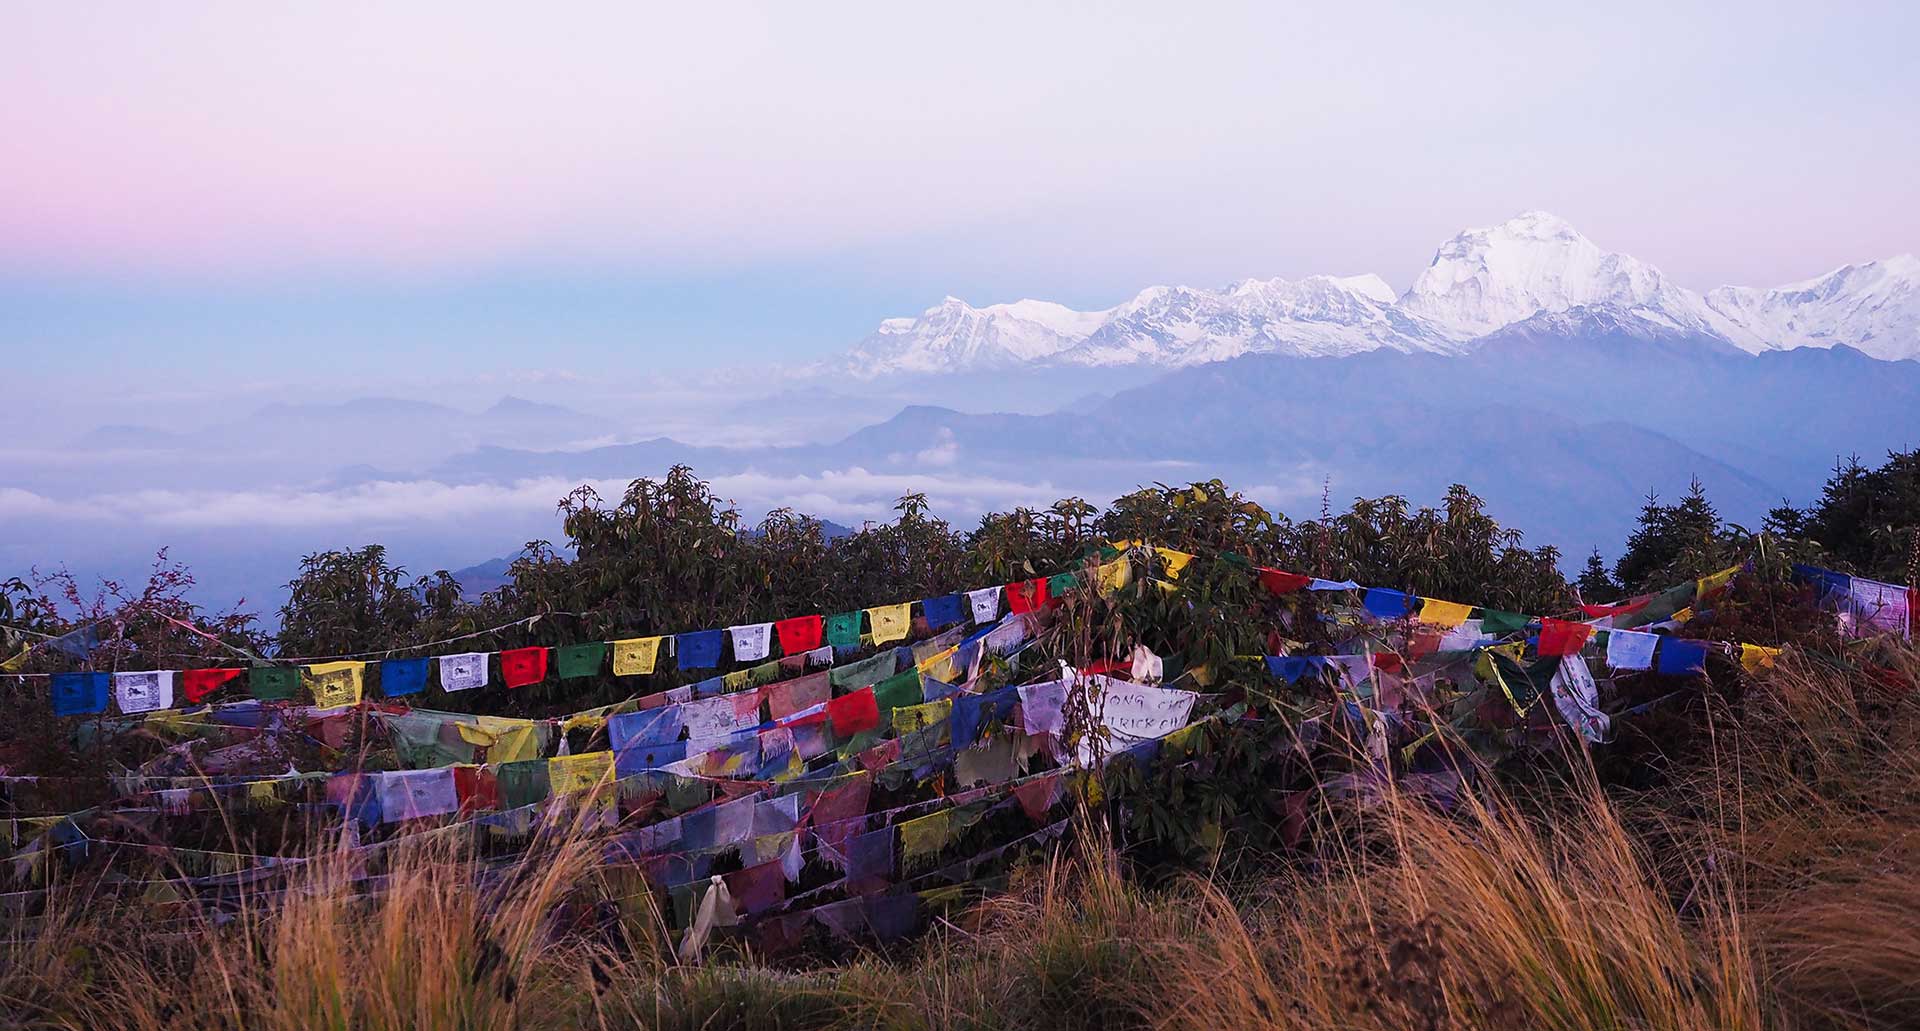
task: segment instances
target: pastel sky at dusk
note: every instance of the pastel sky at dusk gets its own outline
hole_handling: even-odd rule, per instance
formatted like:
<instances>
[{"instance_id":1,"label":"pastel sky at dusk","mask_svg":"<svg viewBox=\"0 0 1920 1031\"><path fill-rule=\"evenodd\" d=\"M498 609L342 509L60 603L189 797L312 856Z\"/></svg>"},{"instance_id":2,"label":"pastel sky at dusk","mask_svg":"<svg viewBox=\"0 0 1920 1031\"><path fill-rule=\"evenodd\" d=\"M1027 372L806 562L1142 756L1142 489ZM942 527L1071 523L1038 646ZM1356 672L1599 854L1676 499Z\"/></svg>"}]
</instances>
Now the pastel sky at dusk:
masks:
<instances>
[{"instance_id":1,"label":"pastel sky at dusk","mask_svg":"<svg viewBox=\"0 0 1920 1031\"><path fill-rule=\"evenodd\" d=\"M13 374L47 386L429 380L523 369L624 369L806 359L846 346L884 317L918 312L950 292L981 304L1032 296L1105 307L1152 283L1221 284L1241 277L1375 271L1402 289L1448 235L1537 207L1557 212L1602 245L1648 259L1686 286L1772 285L1920 247L1917 4L1587 4L801 4L12 4L0 12L0 343Z\"/></svg>"}]
</instances>

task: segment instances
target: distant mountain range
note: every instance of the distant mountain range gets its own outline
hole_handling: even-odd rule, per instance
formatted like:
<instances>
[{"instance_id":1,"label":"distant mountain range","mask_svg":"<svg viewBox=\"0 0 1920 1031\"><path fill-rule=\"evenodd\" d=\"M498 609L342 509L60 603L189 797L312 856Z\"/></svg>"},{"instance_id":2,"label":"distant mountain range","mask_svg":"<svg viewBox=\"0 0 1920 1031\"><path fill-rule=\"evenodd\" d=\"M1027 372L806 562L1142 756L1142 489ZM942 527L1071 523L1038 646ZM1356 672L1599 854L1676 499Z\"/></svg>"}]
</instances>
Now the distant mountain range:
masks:
<instances>
[{"instance_id":1,"label":"distant mountain range","mask_svg":"<svg viewBox=\"0 0 1920 1031\"><path fill-rule=\"evenodd\" d=\"M1920 357L1920 259L1907 255L1841 268L1815 279L1766 290L1725 286L1701 295L1676 285L1653 266L1630 256L1605 251L1555 215L1532 211L1490 228L1467 230L1445 243L1409 289L1399 296L1377 275L1241 281L1221 289L1155 286L1112 308L1087 313L1037 299L976 308L952 296L917 317L888 319L845 354L818 368L862 378L1027 367L1191 366L1251 354L1336 358L1375 350L1460 356L1480 348L1489 336L1514 325L1579 310L1640 338L1684 337L1710 346L1749 352L1847 345L1882 360Z\"/></svg>"}]
</instances>

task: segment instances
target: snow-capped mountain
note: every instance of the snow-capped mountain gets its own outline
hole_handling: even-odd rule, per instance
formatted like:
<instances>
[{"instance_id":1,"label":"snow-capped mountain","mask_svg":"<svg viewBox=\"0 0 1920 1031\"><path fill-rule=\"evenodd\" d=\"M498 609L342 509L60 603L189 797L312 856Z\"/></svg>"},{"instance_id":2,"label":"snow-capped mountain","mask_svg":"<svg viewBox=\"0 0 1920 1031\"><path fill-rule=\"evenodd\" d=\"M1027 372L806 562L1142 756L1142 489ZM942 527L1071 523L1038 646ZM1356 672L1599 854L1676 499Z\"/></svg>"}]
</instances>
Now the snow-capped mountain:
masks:
<instances>
[{"instance_id":1,"label":"snow-capped mountain","mask_svg":"<svg viewBox=\"0 0 1920 1031\"><path fill-rule=\"evenodd\" d=\"M1767 290L1722 287L1702 296L1674 283L1651 264L1600 248L1556 215L1530 211L1496 226L1464 231L1443 245L1406 293L1398 297L1378 275L1242 281L1223 288L1151 287L1112 309L1084 312L1036 299L977 308L951 297L917 317L889 319L836 363L837 369L864 377L1044 364L1058 366L1189 366L1258 352L1307 357L1338 357L1376 349L1462 355L1502 328L1524 324L1529 337L1599 326L1641 337L1731 345L1747 352L1847 344L1882 359L1920 358L1920 261L1910 255L1846 267L1810 281Z\"/></svg>"}]
</instances>

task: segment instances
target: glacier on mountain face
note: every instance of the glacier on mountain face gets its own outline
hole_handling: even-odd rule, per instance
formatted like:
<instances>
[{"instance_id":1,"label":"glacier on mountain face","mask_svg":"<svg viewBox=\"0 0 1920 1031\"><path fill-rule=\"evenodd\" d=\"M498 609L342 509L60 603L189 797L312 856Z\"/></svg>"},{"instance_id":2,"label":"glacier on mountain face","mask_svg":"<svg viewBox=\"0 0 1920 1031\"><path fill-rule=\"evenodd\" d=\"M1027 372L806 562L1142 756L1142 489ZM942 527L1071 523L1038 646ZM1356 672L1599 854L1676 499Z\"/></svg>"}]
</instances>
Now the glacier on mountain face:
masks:
<instances>
[{"instance_id":1,"label":"glacier on mountain face","mask_svg":"<svg viewBox=\"0 0 1920 1031\"><path fill-rule=\"evenodd\" d=\"M1338 358L1374 350L1457 355L1472 351L1488 335L1526 322L1532 335L1597 323L1639 336L1724 345L1752 353L1782 349L1847 345L1886 360L1920 358L1920 261L1909 255L1845 267L1815 279L1768 290L1722 287L1702 296L1674 283L1655 267L1628 255L1605 251L1555 215L1535 210L1490 227L1466 230L1444 244L1408 290L1398 297L1378 275L1243 280L1221 289L1155 286L1110 309L1082 312L1051 302L1028 300L976 308L952 296L917 317L889 319L835 363L835 370L865 378L1044 365L1062 367L1189 366L1254 354Z\"/></svg>"}]
</instances>

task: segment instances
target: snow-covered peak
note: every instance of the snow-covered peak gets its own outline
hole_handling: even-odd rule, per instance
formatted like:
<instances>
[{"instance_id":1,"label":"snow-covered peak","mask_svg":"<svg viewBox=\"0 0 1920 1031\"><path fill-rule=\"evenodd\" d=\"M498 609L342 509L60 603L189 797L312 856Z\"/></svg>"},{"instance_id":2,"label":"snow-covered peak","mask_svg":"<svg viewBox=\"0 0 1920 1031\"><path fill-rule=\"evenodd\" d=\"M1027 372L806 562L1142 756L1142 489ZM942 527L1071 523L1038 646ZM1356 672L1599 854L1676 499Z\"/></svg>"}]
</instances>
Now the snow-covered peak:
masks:
<instances>
[{"instance_id":1,"label":"snow-covered peak","mask_svg":"<svg viewBox=\"0 0 1920 1031\"><path fill-rule=\"evenodd\" d=\"M1557 216L1535 210L1492 227L1466 230L1444 244L1401 300L1401 307L1464 336L1477 336L1543 312L1555 312L1578 306L1609 305L1640 314L1656 324L1668 324L1689 330L1715 330L1714 319L1697 296L1670 282L1658 269L1627 255L1605 251Z\"/></svg>"}]
</instances>

